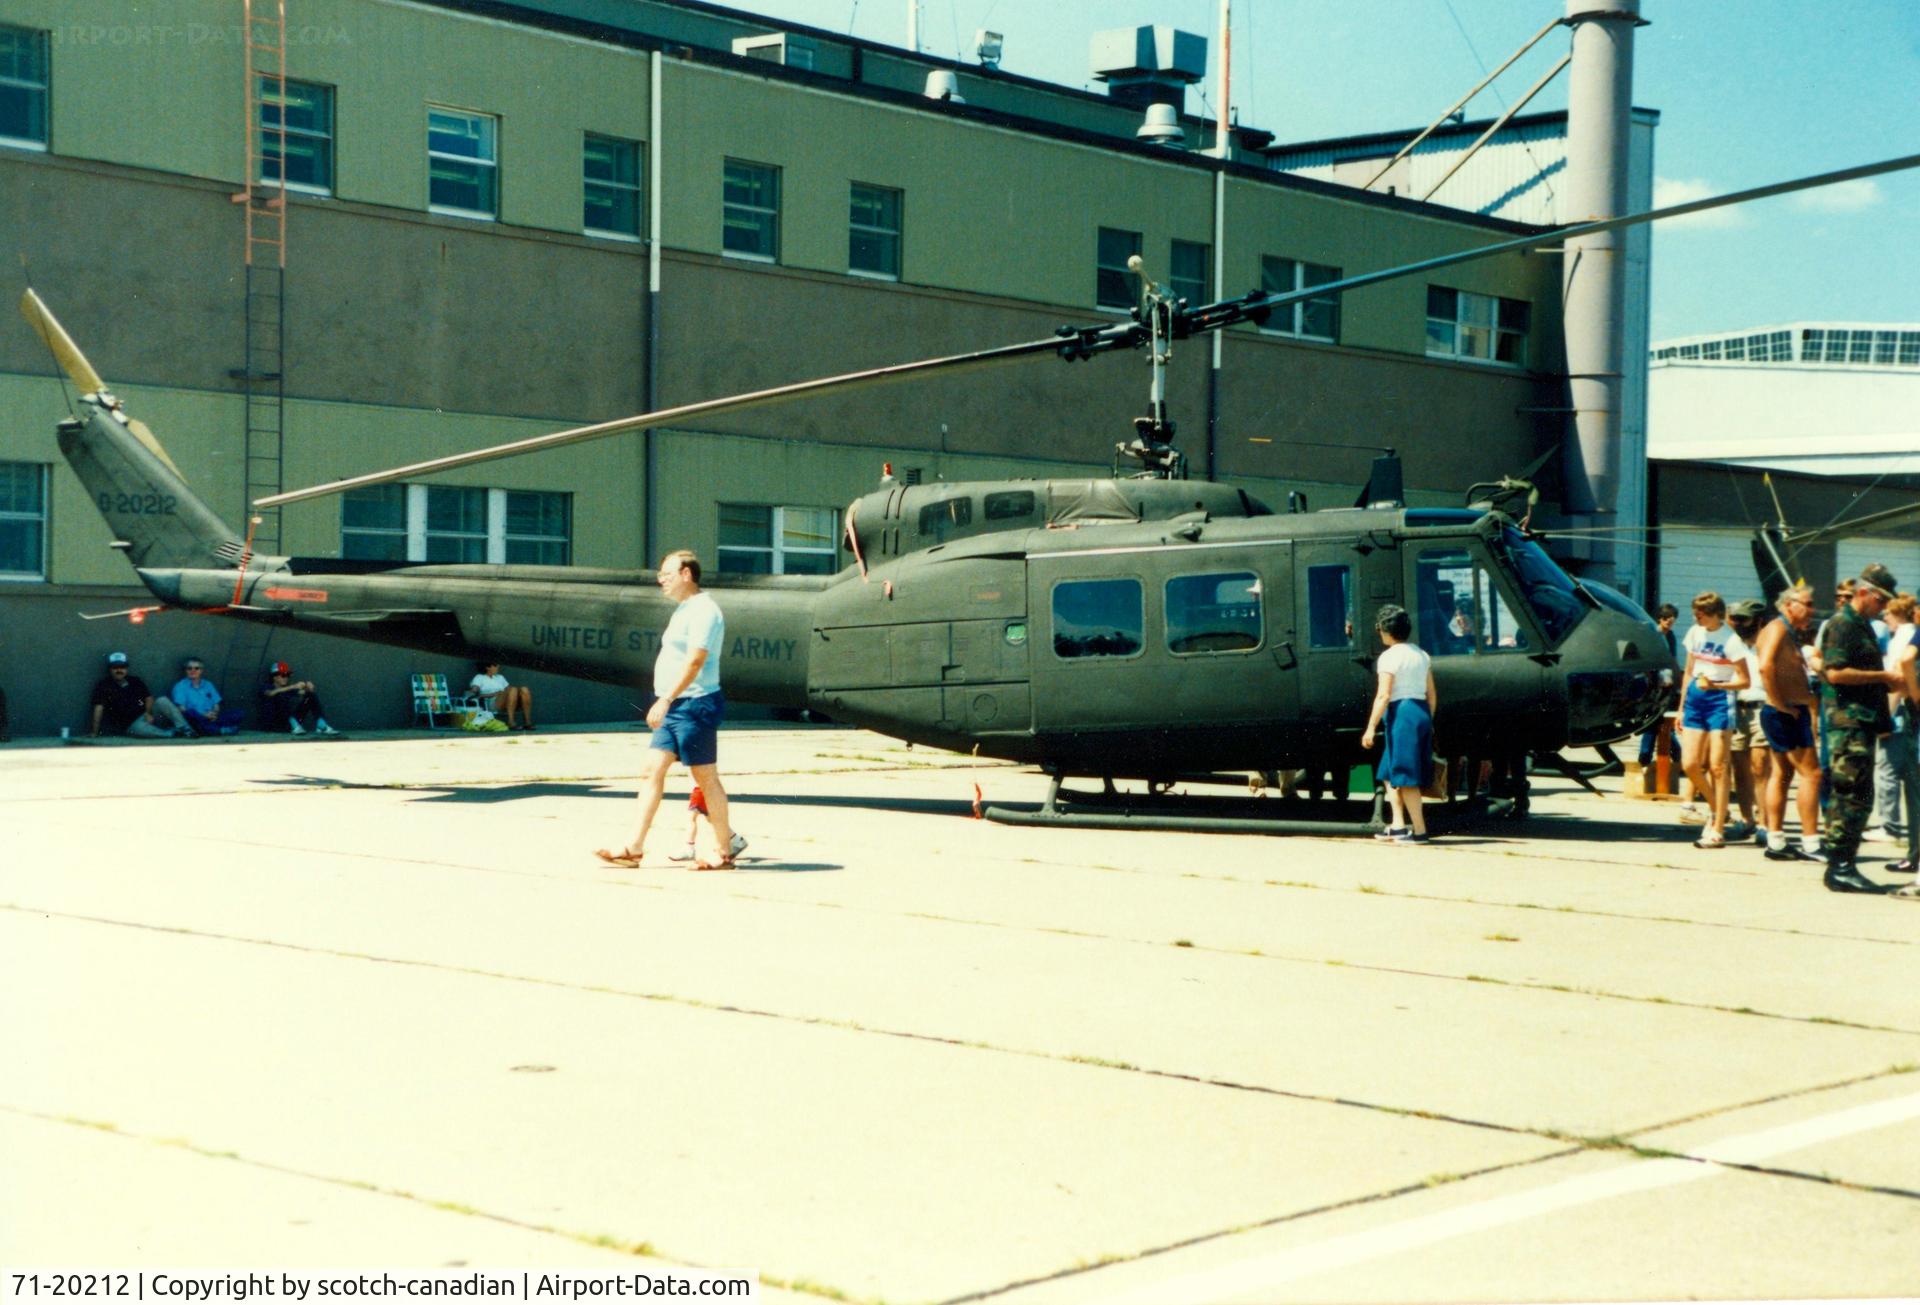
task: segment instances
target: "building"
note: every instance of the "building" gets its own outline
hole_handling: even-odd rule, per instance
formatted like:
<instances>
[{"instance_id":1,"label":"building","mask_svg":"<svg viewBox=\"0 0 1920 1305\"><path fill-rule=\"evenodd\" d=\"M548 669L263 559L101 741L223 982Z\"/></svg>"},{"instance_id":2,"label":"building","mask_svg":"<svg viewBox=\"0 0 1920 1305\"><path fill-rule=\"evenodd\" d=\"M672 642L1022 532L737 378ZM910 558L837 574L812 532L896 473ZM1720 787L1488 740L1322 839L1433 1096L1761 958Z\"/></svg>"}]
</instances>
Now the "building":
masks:
<instances>
[{"instance_id":1,"label":"building","mask_svg":"<svg viewBox=\"0 0 1920 1305\"><path fill-rule=\"evenodd\" d=\"M1738 595L1753 592L1756 580L1750 553L1753 527L1783 519L1801 531L1856 520L1920 503L1920 324L1797 322L1657 342L1651 353L1650 449L1658 504L1658 596L1681 607L1703 588ZM1913 517L1864 523L1797 559L1820 593L1875 560L1888 566L1906 589L1920 588L1920 544Z\"/></svg>"},{"instance_id":2,"label":"building","mask_svg":"<svg viewBox=\"0 0 1920 1305\"><path fill-rule=\"evenodd\" d=\"M1532 223L1276 171L1244 129L1228 162L1140 141L1141 105L681 0L288 0L286 30L243 31L244 0L193 0L131 12L118 0L0 0L0 235L101 372L217 510L239 521L260 493L769 385L1020 340L1128 311L1131 255L1188 296L1210 297L1216 258L1225 287L1299 286L1533 231ZM840 507L873 484L885 460L910 478L1101 475L1144 404L1147 371L1138 357L1021 367L750 412L288 508L260 525L261 549L308 555L644 566L665 546L689 545L729 569L793 572L840 567ZM1465 485L1528 466L1559 442L1566 402L1558 259L1511 255L1374 287L1229 332L1212 414L1205 347L1176 349L1168 393L1192 465L1274 502L1300 490L1318 507L1351 499L1379 443L1406 451L1411 501L1456 504ZM399 724L409 657L327 639L272 646L202 618L80 624L76 614L126 606L140 594L53 442L63 394L43 344L11 313L0 320L0 686L34 668L42 692L14 697L17 729L45 731L77 719L100 653L124 646L161 678L191 649L244 696L267 653L315 665L346 691L339 724ZM551 715L604 719L628 713L630 694L558 681L540 686ZM1215 177L1224 171L1224 245L1214 249ZM1193 144L1205 124L1175 116Z\"/></svg>"}]
</instances>

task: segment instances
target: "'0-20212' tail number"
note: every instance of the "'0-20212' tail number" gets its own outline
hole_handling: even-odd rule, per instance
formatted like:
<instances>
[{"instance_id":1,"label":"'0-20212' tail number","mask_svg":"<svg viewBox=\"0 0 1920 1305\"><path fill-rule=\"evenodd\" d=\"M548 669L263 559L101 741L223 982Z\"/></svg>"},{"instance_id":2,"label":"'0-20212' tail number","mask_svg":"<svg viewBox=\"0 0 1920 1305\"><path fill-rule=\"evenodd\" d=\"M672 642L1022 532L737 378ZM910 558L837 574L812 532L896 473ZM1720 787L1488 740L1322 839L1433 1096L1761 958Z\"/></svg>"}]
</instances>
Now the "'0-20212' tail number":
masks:
<instances>
[{"instance_id":1,"label":"'0-20212' tail number","mask_svg":"<svg viewBox=\"0 0 1920 1305\"><path fill-rule=\"evenodd\" d=\"M174 496L155 493L137 494L115 494L100 492L97 496L97 508L104 514L147 515L175 515L177 502Z\"/></svg>"}]
</instances>

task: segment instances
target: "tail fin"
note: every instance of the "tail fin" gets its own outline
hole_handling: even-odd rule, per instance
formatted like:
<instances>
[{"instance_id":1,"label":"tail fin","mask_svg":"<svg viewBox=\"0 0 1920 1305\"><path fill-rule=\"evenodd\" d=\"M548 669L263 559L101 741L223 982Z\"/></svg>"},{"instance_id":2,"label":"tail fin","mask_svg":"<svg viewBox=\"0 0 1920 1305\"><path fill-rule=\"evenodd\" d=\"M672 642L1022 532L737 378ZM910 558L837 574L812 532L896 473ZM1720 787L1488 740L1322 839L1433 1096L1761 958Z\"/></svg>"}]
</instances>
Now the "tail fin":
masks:
<instances>
[{"instance_id":1,"label":"tail fin","mask_svg":"<svg viewBox=\"0 0 1920 1305\"><path fill-rule=\"evenodd\" d=\"M58 433L59 446L136 568L229 569L239 564L245 544L187 485L175 470L128 429L128 421L109 397L89 395L80 400L83 417L61 422Z\"/></svg>"}]
</instances>

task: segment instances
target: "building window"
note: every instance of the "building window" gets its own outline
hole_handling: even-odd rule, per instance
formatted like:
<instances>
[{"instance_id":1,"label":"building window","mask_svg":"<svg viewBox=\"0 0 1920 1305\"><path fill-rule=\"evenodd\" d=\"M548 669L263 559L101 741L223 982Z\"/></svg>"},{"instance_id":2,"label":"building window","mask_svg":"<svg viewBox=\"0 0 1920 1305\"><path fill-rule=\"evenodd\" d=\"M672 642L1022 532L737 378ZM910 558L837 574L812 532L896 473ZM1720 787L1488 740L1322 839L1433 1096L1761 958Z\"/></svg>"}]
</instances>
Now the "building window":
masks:
<instances>
[{"instance_id":1,"label":"building window","mask_svg":"<svg viewBox=\"0 0 1920 1305\"><path fill-rule=\"evenodd\" d=\"M1141 582L1133 579L1062 581L1052 591L1053 642L1055 654L1063 659L1129 657L1142 652L1144 629Z\"/></svg>"},{"instance_id":2,"label":"building window","mask_svg":"<svg viewBox=\"0 0 1920 1305\"><path fill-rule=\"evenodd\" d=\"M428 148L430 176L429 208L432 212L491 220L499 216L498 117L437 106L429 106Z\"/></svg>"},{"instance_id":3,"label":"building window","mask_svg":"<svg viewBox=\"0 0 1920 1305\"><path fill-rule=\"evenodd\" d=\"M777 262L780 254L780 168L728 158L724 164L723 193L723 252L738 257Z\"/></svg>"},{"instance_id":4,"label":"building window","mask_svg":"<svg viewBox=\"0 0 1920 1305\"><path fill-rule=\"evenodd\" d=\"M1138 275L1128 268L1129 259L1140 254L1142 249L1141 233L1119 229L1100 227L1098 231L1096 302L1101 307L1131 309L1140 302L1140 285Z\"/></svg>"},{"instance_id":5,"label":"building window","mask_svg":"<svg viewBox=\"0 0 1920 1305\"><path fill-rule=\"evenodd\" d=\"M838 510L833 508L720 503L718 570L735 573L831 575L838 570Z\"/></svg>"},{"instance_id":6,"label":"building window","mask_svg":"<svg viewBox=\"0 0 1920 1305\"><path fill-rule=\"evenodd\" d=\"M1525 366L1527 333L1530 327L1530 306L1526 302L1429 285L1427 316L1427 355Z\"/></svg>"},{"instance_id":7,"label":"building window","mask_svg":"<svg viewBox=\"0 0 1920 1305\"><path fill-rule=\"evenodd\" d=\"M1312 298L1273 310L1262 329L1272 333L1336 342L1339 337L1339 295L1332 294ZM1287 293L1337 281L1343 276L1340 268L1287 258L1262 256L1262 291L1266 293Z\"/></svg>"},{"instance_id":8,"label":"building window","mask_svg":"<svg viewBox=\"0 0 1920 1305\"><path fill-rule=\"evenodd\" d=\"M47 467L42 464L19 462L0 462L0 580L41 580L46 579Z\"/></svg>"},{"instance_id":9,"label":"building window","mask_svg":"<svg viewBox=\"0 0 1920 1305\"><path fill-rule=\"evenodd\" d=\"M588 133L584 137L583 166L583 228L588 234L638 239L640 234L640 158L638 142Z\"/></svg>"},{"instance_id":10,"label":"building window","mask_svg":"<svg viewBox=\"0 0 1920 1305\"><path fill-rule=\"evenodd\" d=\"M849 269L853 274L898 280L901 274L901 256L903 191L855 182L851 187L849 235Z\"/></svg>"},{"instance_id":11,"label":"building window","mask_svg":"<svg viewBox=\"0 0 1920 1305\"><path fill-rule=\"evenodd\" d=\"M350 491L342 499L342 557L346 559L441 563L508 563L563 566L571 563L571 494L416 484L386 485Z\"/></svg>"},{"instance_id":12,"label":"building window","mask_svg":"<svg viewBox=\"0 0 1920 1305\"><path fill-rule=\"evenodd\" d=\"M1210 245L1174 239L1171 245L1168 284L1175 299L1185 299L1189 305L1197 306L1210 302Z\"/></svg>"},{"instance_id":13,"label":"building window","mask_svg":"<svg viewBox=\"0 0 1920 1305\"><path fill-rule=\"evenodd\" d=\"M325 195L333 194L334 167L333 148L334 114L334 91L330 86L293 81L265 75L258 78L260 153L260 182L283 183L290 189Z\"/></svg>"},{"instance_id":14,"label":"building window","mask_svg":"<svg viewBox=\"0 0 1920 1305\"><path fill-rule=\"evenodd\" d=\"M1260 646L1262 630L1262 599L1257 576L1249 571L1175 577L1165 583L1166 634L1169 651L1177 655L1248 651Z\"/></svg>"},{"instance_id":15,"label":"building window","mask_svg":"<svg viewBox=\"0 0 1920 1305\"><path fill-rule=\"evenodd\" d=\"M50 66L47 32L0 24L0 145L45 150L49 144L48 117Z\"/></svg>"}]
</instances>

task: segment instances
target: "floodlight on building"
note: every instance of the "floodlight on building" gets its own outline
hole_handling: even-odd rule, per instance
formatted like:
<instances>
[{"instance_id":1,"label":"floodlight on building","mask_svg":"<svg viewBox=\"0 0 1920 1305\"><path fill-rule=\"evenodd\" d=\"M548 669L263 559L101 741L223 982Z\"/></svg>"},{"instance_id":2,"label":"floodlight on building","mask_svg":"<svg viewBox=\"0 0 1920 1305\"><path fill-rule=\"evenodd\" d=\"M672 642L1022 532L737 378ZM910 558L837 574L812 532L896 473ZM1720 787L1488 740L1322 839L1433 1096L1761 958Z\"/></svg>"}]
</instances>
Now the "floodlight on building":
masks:
<instances>
[{"instance_id":1,"label":"floodlight on building","mask_svg":"<svg viewBox=\"0 0 1920 1305\"><path fill-rule=\"evenodd\" d=\"M958 104L967 103L960 93L957 75L949 70L933 70L927 74L924 93L927 98Z\"/></svg>"},{"instance_id":2,"label":"floodlight on building","mask_svg":"<svg viewBox=\"0 0 1920 1305\"><path fill-rule=\"evenodd\" d=\"M977 29L975 51L979 63L985 68L997 69L1001 63L1004 44L1003 34L983 29Z\"/></svg>"},{"instance_id":3,"label":"floodlight on building","mask_svg":"<svg viewBox=\"0 0 1920 1305\"><path fill-rule=\"evenodd\" d=\"M1178 112L1173 105L1156 103L1147 106L1143 123L1136 131L1136 137L1144 142L1163 145L1173 148L1184 148L1186 144L1185 134L1179 122Z\"/></svg>"}]
</instances>

